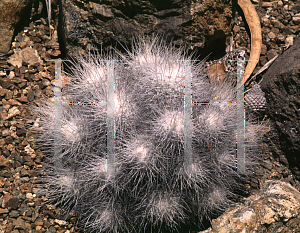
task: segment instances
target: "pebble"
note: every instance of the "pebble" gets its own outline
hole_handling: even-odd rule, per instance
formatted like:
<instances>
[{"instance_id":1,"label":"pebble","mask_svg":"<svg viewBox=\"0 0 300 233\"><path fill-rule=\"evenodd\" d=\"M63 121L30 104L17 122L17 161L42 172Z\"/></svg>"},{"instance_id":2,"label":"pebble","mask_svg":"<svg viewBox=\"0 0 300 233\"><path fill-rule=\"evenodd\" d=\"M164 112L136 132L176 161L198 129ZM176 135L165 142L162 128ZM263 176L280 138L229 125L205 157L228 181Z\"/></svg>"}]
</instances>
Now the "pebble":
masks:
<instances>
[{"instance_id":1,"label":"pebble","mask_svg":"<svg viewBox=\"0 0 300 233\"><path fill-rule=\"evenodd\" d=\"M67 222L63 220L56 219L54 220L56 224L57 223L59 226L63 226L67 225Z\"/></svg>"},{"instance_id":2,"label":"pebble","mask_svg":"<svg viewBox=\"0 0 300 233\"><path fill-rule=\"evenodd\" d=\"M27 193L26 195L26 199L33 199L33 194L31 193Z\"/></svg>"}]
</instances>

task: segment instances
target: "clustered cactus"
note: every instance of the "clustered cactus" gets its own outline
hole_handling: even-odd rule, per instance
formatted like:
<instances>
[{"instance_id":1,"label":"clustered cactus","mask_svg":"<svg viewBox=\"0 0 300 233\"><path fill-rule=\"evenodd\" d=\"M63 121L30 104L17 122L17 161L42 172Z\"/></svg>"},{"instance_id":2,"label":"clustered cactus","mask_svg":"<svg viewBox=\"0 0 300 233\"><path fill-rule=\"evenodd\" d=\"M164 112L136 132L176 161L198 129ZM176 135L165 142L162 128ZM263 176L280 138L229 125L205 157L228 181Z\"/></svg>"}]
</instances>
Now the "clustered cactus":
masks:
<instances>
[{"instance_id":1,"label":"clustered cactus","mask_svg":"<svg viewBox=\"0 0 300 233\"><path fill-rule=\"evenodd\" d=\"M67 213L75 211L80 213L81 221L88 230L94 232L142 232L146 229L156 229L155 232L177 231L181 224L195 224L210 216L223 210L231 203L234 196L234 189L241 187L243 176L236 172L236 112L234 104L192 105L192 150L189 154L192 158L190 174L184 168L185 123L184 114L185 108L184 91L186 72L186 60L192 59L182 47L178 49L163 42L155 37L143 37L134 42L131 50L125 56L120 52L101 57L96 55L80 56L67 75L74 78L62 94L64 102L85 103L90 104L76 105L67 104L62 106L61 144L62 150L58 158L54 156L55 102L46 99L31 107L33 114L39 118L38 127L35 123L34 129L38 132L36 140L46 159L44 180L50 200ZM192 90L193 103L236 102L236 87L227 81L219 84L211 84L202 67L203 63L191 60ZM107 172L106 156L107 152L107 61L114 59L115 92L114 123L114 138L115 172ZM246 172L250 173L258 162L259 140L263 133L262 127L248 119L246 123L245 140L245 162ZM57 158L61 164L61 168L57 168Z\"/></svg>"}]
</instances>

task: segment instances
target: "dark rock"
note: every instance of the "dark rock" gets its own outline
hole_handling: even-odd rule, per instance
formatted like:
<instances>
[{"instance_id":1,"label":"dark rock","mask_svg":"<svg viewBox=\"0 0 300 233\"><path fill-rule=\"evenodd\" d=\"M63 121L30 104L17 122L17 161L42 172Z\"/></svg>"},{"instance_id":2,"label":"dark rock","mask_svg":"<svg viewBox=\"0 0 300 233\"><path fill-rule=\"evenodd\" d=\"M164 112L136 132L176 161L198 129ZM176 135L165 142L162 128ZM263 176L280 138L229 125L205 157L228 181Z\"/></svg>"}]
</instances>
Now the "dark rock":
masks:
<instances>
[{"instance_id":1,"label":"dark rock","mask_svg":"<svg viewBox=\"0 0 300 233\"><path fill-rule=\"evenodd\" d=\"M19 137L26 134L28 132L24 129L18 129L16 132L17 136L19 136Z\"/></svg>"},{"instance_id":2,"label":"dark rock","mask_svg":"<svg viewBox=\"0 0 300 233\"><path fill-rule=\"evenodd\" d=\"M8 78L1 78L0 80L0 84L4 89L8 89L11 85L11 80Z\"/></svg>"},{"instance_id":3,"label":"dark rock","mask_svg":"<svg viewBox=\"0 0 300 233\"><path fill-rule=\"evenodd\" d=\"M11 218L15 218L19 217L19 211L13 210L11 211L10 211L9 215Z\"/></svg>"},{"instance_id":4,"label":"dark rock","mask_svg":"<svg viewBox=\"0 0 300 233\"><path fill-rule=\"evenodd\" d=\"M19 199L17 198L12 198L8 200L7 207L11 207L14 211L15 210L18 208L19 203Z\"/></svg>"},{"instance_id":5,"label":"dark rock","mask_svg":"<svg viewBox=\"0 0 300 233\"><path fill-rule=\"evenodd\" d=\"M300 166L300 99L300 38L299 36L294 39L294 45L277 58L264 75L261 84L261 89L265 92L268 105L266 112L268 116L273 122L273 127L270 133L270 146L274 155L275 155L284 163L289 163L289 165L295 172L299 170ZM297 175L299 179L300 175Z\"/></svg>"},{"instance_id":6,"label":"dark rock","mask_svg":"<svg viewBox=\"0 0 300 233\"><path fill-rule=\"evenodd\" d=\"M110 46L116 47L122 50L122 48L117 42L130 46L133 36L142 35L161 34L162 32L167 40L173 39L173 43L177 45L181 44L182 42L187 43L190 48L194 48L197 42L203 50L206 42L212 46L216 43L219 47L221 40L225 47L225 38L230 32L230 22L231 14L230 1L180 1L176 0L158 1L152 1L148 0L142 1L133 0L123 1L117 1L109 0L104 3L100 4L92 2L85 2L81 5L76 4L75 0L66 0L63 5L62 8L64 18L61 33L61 38L66 47L66 51L61 52L71 55L78 53L92 45L99 49L109 50ZM190 40L192 34L193 36L193 41ZM205 57L204 52L200 55Z\"/></svg>"},{"instance_id":7,"label":"dark rock","mask_svg":"<svg viewBox=\"0 0 300 233\"><path fill-rule=\"evenodd\" d=\"M13 1L6 0L2 0L4 1L0 1L0 7L1 11L0 18L0 54L4 54L8 52L9 52L14 34L15 28L16 25L23 16L27 17L26 12L26 6L28 6L33 3L29 0L11 0Z\"/></svg>"},{"instance_id":8,"label":"dark rock","mask_svg":"<svg viewBox=\"0 0 300 233\"><path fill-rule=\"evenodd\" d=\"M15 229L22 230L26 229L25 228L25 221L20 217L18 217L17 220L14 220L13 223L15 227Z\"/></svg>"},{"instance_id":9,"label":"dark rock","mask_svg":"<svg viewBox=\"0 0 300 233\"><path fill-rule=\"evenodd\" d=\"M0 167L9 167L10 169L11 165L11 162L9 160L2 156L0 156Z\"/></svg>"},{"instance_id":10,"label":"dark rock","mask_svg":"<svg viewBox=\"0 0 300 233\"><path fill-rule=\"evenodd\" d=\"M27 96L22 96L24 97L17 98L18 101L22 103L27 103L28 101Z\"/></svg>"},{"instance_id":11,"label":"dark rock","mask_svg":"<svg viewBox=\"0 0 300 233\"><path fill-rule=\"evenodd\" d=\"M5 143L8 144L12 143L14 140L14 138L10 136L5 139Z\"/></svg>"},{"instance_id":12,"label":"dark rock","mask_svg":"<svg viewBox=\"0 0 300 233\"><path fill-rule=\"evenodd\" d=\"M299 4L295 4L291 7L293 8L291 9L294 14L296 14L300 12L300 5Z\"/></svg>"},{"instance_id":13,"label":"dark rock","mask_svg":"<svg viewBox=\"0 0 300 233\"><path fill-rule=\"evenodd\" d=\"M27 67L23 66L21 67L20 68L20 72L21 74L25 74L26 68Z\"/></svg>"},{"instance_id":14,"label":"dark rock","mask_svg":"<svg viewBox=\"0 0 300 233\"><path fill-rule=\"evenodd\" d=\"M268 60L270 60L279 54L277 52L275 49L272 49L267 52L267 56Z\"/></svg>"}]
</instances>

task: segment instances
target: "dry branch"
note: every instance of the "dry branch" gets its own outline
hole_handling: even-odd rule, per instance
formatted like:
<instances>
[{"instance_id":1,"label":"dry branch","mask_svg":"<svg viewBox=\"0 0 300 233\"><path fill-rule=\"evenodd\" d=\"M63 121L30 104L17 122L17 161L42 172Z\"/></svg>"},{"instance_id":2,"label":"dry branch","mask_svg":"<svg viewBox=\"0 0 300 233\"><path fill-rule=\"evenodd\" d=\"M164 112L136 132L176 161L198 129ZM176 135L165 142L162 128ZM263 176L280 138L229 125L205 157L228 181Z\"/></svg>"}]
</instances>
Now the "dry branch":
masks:
<instances>
[{"instance_id":1,"label":"dry branch","mask_svg":"<svg viewBox=\"0 0 300 233\"><path fill-rule=\"evenodd\" d=\"M238 0L238 4L241 8L244 14L245 18L250 30L251 36L251 49L250 56L244 75L244 83L245 83L252 73L256 66L259 60L260 56L262 41L261 29L260 20L258 15L253 5L250 0Z\"/></svg>"}]
</instances>

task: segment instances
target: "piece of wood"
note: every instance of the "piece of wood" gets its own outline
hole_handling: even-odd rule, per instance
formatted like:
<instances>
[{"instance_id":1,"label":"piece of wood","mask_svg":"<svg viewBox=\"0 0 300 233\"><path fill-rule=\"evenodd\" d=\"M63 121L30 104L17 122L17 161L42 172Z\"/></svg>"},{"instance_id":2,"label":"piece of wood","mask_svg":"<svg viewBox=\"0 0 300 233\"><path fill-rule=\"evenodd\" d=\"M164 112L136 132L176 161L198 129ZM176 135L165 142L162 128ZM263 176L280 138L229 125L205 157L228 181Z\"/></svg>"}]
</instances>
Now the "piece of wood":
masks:
<instances>
[{"instance_id":1,"label":"piece of wood","mask_svg":"<svg viewBox=\"0 0 300 233\"><path fill-rule=\"evenodd\" d=\"M218 62L211 64L206 70L211 83L220 83L226 76L225 68L224 67L223 63L216 63Z\"/></svg>"},{"instance_id":2,"label":"piece of wood","mask_svg":"<svg viewBox=\"0 0 300 233\"><path fill-rule=\"evenodd\" d=\"M251 36L251 46L250 57L244 73L244 83L246 82L252 73L256 66L259 61L261 49L262 41L262 37L260 20L258 15L253 5L250 0L238 0L238 4L242 10L244 14L245 18L250 30ZM239 86L243 85L243 82L242 84L238 84Z\"/></svg>"}]
</instances>

